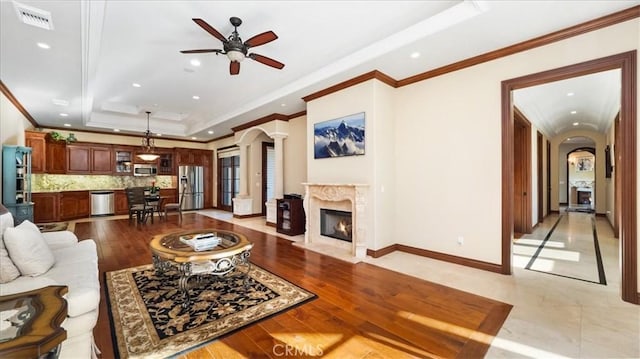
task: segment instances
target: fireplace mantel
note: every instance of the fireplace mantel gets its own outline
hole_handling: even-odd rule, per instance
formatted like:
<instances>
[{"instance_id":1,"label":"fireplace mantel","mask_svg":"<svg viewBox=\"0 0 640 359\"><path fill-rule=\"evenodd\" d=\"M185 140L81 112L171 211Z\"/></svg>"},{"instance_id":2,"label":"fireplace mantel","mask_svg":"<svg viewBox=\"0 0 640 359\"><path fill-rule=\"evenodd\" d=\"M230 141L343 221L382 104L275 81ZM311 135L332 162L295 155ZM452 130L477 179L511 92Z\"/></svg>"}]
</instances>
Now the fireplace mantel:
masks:
<instances>
[{"instance_id":1,"label":"fireplace mantel","mask_svg":"<svg viewBox=\"0 0 640 359\"><path fill-rule=\"evenodd\" d=\"M320 207L325 207L329 203L334 202L349 201L351 205L353 234L350 251L352 256L361 259L366 257L366 252L367 246L365 228L366 223L365 219L366 212L368 184L347 184L325 183L302 183L305 187L305 193L304 206L307 216L305 238L305 244L312 244L323 241L325 244L331 240L326 240L319 234L320 220Z\"/></svg>"}]
</instances>

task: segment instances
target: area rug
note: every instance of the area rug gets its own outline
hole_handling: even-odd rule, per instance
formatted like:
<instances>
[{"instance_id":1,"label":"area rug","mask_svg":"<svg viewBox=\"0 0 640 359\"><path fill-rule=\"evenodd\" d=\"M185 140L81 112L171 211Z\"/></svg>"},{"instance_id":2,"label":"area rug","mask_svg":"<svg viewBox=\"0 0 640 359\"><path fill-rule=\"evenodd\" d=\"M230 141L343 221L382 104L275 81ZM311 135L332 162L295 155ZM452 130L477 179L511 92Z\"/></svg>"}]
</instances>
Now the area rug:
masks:
<instances>
[{"instance_id":1,"label":"area rug","mask_svg":"<svg viewBox=\"0 0 640 359\"><path fill-rule=\"evenodd\" d=\"M58 223L55 223L37 224L37 226L41 232L42 232L63 231L68 229L68 222L62 222Z\"/></svg>"},{"instance_id":2,"label":"area rug","mask_svg":"<svg viewBox=\"0 0 640 359\"><path fill-rule=\"evenodd\" d=\"M222 277L215 277L200 284L194 277L190 279L192 305L188 309L182 310L182 295L177 287L178 271L171 270L161 275L155 274L152 264L105 273L105 279L115 356L121 358L163 358L193 350L214 340L263 319L276 315L316 297L313 293L307 291L253 264L246 286L242 276L235 275Z\"/></svg>"}]
</instances>

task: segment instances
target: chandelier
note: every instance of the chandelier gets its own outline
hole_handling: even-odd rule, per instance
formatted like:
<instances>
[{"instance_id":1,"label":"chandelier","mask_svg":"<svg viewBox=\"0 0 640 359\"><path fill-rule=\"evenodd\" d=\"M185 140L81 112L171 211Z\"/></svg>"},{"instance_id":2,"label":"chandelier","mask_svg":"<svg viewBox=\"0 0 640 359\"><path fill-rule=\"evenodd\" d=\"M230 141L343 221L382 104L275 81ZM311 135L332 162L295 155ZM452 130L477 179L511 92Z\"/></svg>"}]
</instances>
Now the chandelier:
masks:
<instances>
[{"instance_id":1,"label":"chandelier","mask_svg":"<svg viewBox=\"0 0 640 359\"><path fill-rule=\"evenodd\" d=\"M145 161L153 161L159 158L159 155L155 154L155 148L154 139L150 137L149 121L150 111L146 111L147 117L147 129L145 133L145 137L142 139L141 152L137 154L137 157Z\"/></svg>"}]
</instances>

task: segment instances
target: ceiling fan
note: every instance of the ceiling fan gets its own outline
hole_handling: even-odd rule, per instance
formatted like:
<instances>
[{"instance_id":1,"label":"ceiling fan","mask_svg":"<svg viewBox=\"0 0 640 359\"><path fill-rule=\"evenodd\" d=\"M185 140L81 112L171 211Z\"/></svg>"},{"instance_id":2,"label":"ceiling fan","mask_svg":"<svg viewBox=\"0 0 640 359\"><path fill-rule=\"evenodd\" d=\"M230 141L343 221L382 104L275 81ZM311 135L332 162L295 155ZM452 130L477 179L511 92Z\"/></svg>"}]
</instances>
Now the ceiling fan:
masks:
<instances>
[{"instance_id":1,"label":"ceiling fan","mask_svg":"<svg viewBox=\"0 0 640 359\"><path fill-rule=\"evenodd\" d=\"M243 43L237 31L237 27L242 24L242 20L237 17L230 17L230 23L234 26L234 30L230 36L226 38L219 32L202 19L198 18L193 18L192 20L211 35L223 42L223 49L207 49L187 50L179 51L184 54L197 53L208 53L210 52L227 55L230 61L230 75L237 75L240 70L240 63L247 57L264 64L281 70L285 65L280 62L265 56L254 53L248 53L249 48L263 45L279 38L273 31L267 31L252 37Z\"/></svg>"}]
</instances>

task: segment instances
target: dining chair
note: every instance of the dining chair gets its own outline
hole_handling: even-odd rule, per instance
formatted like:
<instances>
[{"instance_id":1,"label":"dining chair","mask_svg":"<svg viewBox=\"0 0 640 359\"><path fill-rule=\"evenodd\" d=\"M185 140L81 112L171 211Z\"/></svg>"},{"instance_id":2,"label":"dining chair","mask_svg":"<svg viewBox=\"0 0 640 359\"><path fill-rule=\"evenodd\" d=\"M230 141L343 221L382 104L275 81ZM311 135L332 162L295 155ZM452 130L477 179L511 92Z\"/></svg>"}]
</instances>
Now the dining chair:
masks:
<instances>
[{"instance_id":1,"label":"dining chair","mask_svg":"<svg viewBox=\"0 0 640 359\"><path fill-rule=\"evenodd\" d=\"M183 191L180 197L180 199L178 203L166 203L164 206L164 218L167 219L168 212L173 211L177 211L179 214L179 219L181 222L182 218L182 205L184 197L185 191Z\"/></svg>"},{"instance_id":2,"label":"dining chair","mask_svg":"<svg viewBox=\"0 0 640 359\"><path fill-rule=\"evenodd\" d=\"M128 205L129 209L129 224L135 216L139 223L146 223L148 216L151 216L151 221L153 224L153 207L148 204L145 197L144 191L144 187L129 187L124 189L127 196Z\"/></svg>"}]
</instances>

